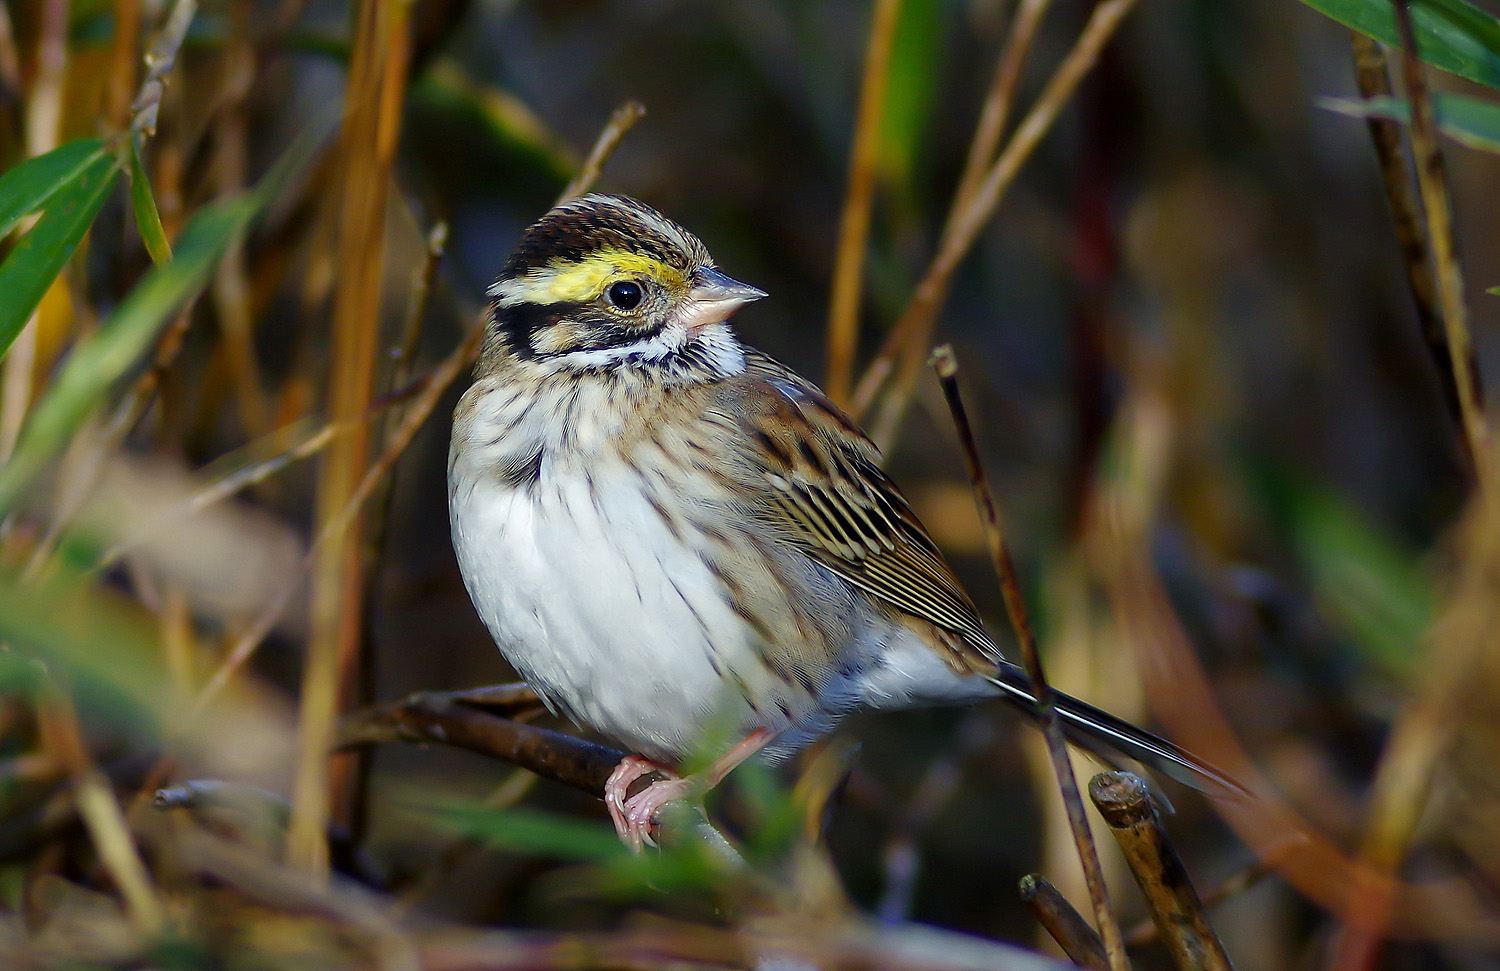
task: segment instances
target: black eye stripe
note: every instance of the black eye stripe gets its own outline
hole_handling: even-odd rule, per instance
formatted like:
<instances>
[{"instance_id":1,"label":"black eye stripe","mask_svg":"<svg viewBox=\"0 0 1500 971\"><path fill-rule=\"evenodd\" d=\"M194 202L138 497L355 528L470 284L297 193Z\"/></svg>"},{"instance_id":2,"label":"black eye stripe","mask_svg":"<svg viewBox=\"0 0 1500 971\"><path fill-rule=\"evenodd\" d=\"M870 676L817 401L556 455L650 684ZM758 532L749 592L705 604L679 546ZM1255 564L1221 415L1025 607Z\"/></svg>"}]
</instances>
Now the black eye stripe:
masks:
<instances>
[{"instance_id":1,"label":"black eye stripe","mask_svg":"<svg viewBox=\"0 0 1500 971\"><path fill-rule=\"evenodd\" d=\"M584 304L573 302L549 303L522 302L508 305L495 305L493 312L496 329L505 336L507 344L518 357L527 358L536 356L532 341L535 332L555 325L562 319L579 317L584 308Z\"/></svg>"}]
</instances>

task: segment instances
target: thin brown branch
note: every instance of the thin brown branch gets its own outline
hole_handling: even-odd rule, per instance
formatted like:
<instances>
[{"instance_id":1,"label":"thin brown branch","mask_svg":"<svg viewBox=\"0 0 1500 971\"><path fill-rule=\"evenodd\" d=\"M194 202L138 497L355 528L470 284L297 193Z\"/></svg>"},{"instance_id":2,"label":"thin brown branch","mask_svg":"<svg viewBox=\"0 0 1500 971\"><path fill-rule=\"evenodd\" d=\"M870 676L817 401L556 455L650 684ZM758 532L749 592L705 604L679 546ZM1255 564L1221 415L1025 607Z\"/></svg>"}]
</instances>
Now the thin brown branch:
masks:
<instances>
[{"instance_id":1,"label":"thin brown branch","mask_svg":"<svg viewBox=\"0 0 1500 971\"><path fill-rule=\"evenodd\" d=\"M1030 874L1020 879L1019 890L1021 899L1043 927L1074 964L1097 971L1107 971L1109 964L1102 940L1097 933L1057 888L1039 874Z\"/></svg>"},{"instance_id":2,"label":"thin brown branch","mask_svg":"<svg viewBox=\"0 0 1500 971\"><path fill-rule=\"evenodd\" d=\"M995 72L981 112L954 198L950 221L958 210L968 204L992 164L1012 108L1022 72L1042 20L1052 0L1023 0L1016 8L1015 16L998 60Z\"/></svg>"},{"instance_id":3,"label":"thin brown branch","mask_svg":"<svg viewBox=\"0 0 1500 971\"><path fill-rule=\"evenodd\" d=\"M577 173L557 199L558 205L589 191L602 173L603 169L625 135L646 113L645 107L639 102L631 100L615 110L597 138L593 147Z\"/></svg>"},{"instance_id":4,"label":"thin brown branch","mask_svg":"<svg viewBox=\"0 0 1500 971\"><path fill-rule=\"evenodd\" d=\"M957 385L957 363L950 346L942 345L933 352L931 362L939 378L963 450L976 502L985 528L987 543L1036 701L1035 716L1041 725L1063 798L1080 861L1089 889L1092 907L1113 971L1124 971L1129 967L1118 922L1110 907L1108 893L1051 690L1047 683L1016 571L1005 538L1001 517L985 475L970 421Z\"/></svg>"},{"instance_id":5,"label":"thin brown branch","mask_svg":"<svg viewBox=\"0 0 1500 971\"><path fill-rule=\"evenodd\" d=\"M1475 889L1461 878L1433 879L1409 884L1349 857L1336 842L1319 832L1261 775L1220 707L1212 681L1202 665L1150 557L1152 527L1169 465L1172 439L1170 412L1156 393L1138 389L1135 401L1123 408L1124 422L1116 478L1101 490L1091 545L1121 639L1135 657L1153 710L1173 736L1191 740L1193 749L1249 788L1255 799L1213 800L1213 806L1241 838L1262 858L1274 858L1277 871L1294 887L1326 910L1338 912L1349 906L1354 883L1366 880L1373 893L1392 895L1391 934L1426 939L1500 940L1500 921ZM1483 571L1476 567L1466 610L1488 611L1500 602L1481 582ZM1477 648L1500 621L1494 615L1482 614L1464 622ZM1500 531L1491 527L1489 535L1500 540Z\"/></svg>"},{"instance_id":6,"label":"thin brown branch","mask_svg":"<svg viewBox=\"0 0 1500 971\"><path fill-rule=\"evenodd\" d=\"M857 417L866 413L886 379L895 381L877 424L877 441L882 439L881 429L894 428L917 377L927 344L958 267L1024 163L1048 131L1136 0L1105 0L1096 6L1081 34L969 200L954 210L946 226L937 252L907 306L856 389L850 406Z\"/></svg>"},{"instance_id":7,"label":"thin brown branch","mask_svg":"<svg viewBox=\"0 0 1500 971\"><path fill-rule=\"evenodd\" d=\"M344 749L393 742L436 743L460 748L497 758L602 799L605 783L625 753L561 733L497 715L468 703L464 692L454 693L421 693L353 713L344 720L337 737L337 748Z\"/></svg>"},{"instance_id":8,"label":"thin brown branch","mask_svg":"<svg viewBox=\"0 0 1500 971\"><path fill-rule=\"evenodd\" d=\"M841 218L829 312L825 389L836 405L848 407L857 344L864 270L890 64L902 0L875 0L866 50L853 142L850 153L848 180Z\"/></svg>"},{"instance_id":9,"label":"thin brown branch","mask_svg":"<svg viewBox=\"0 0 1500 971\"><path fill-rule=\"evenodd\" d=\"M1402 73L1411 116L1409 131L1418 187L1426 221L1426 237L1437 282L1437 293L1460 410L1461 425L1480 489L1489 490L1495 488L1488 456L1488 426L1484 411L1483 394L1468 325L1462 278L1454 236L1453 213L1437 131L1435 109L1418 56L1409 0L1391 0L1401 43Z\"/></svg>"},{"instance_id":10,"label":"thin brown branch","mask_svg":"<svg viewBox=\"0 0 1500 971\"><path fill-rule=\"evenodd\" d=\"M1403 143L1402 125L1399 121L1370 115L1367 120L1422 335L1436 369L1446 402L1456 424L1462 428L1463 415L1430 256L1420 202L1415 193ZM1392 95L1387 55L1376 41L1357 31L1351 31L1357 80L1362 97L1366 99ZM1475 456L1468 454L1471 465Z\"/></svg>"},{"instance_id":11,"label":"thin brown branch","mask_svg":"<svg viewBox=\"0 0 1500 971\"><path fill-rule=\"evenodd\" d=\"M1095 775L1089 787L1093 802L1110 827L1143 894L1161 938L1180 971L1231 971L1232 967L1220 941L1210 925L1201 902L1165 830L1143 780L1127 772L1108 772Z\"/></svg>"}]
</instances>

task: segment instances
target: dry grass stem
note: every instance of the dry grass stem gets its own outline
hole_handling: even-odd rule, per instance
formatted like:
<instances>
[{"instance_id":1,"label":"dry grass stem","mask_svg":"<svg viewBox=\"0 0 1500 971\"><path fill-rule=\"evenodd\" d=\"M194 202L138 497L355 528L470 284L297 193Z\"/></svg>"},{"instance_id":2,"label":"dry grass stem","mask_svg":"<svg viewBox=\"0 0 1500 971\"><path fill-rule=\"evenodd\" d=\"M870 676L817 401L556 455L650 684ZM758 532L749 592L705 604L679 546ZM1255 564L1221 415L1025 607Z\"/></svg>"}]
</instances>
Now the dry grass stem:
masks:
<instances>
[{"instance_id":1,"label":"dry grass stem","mask_svg":"<svg viewBox=\"0 0 1500 971\"><path fill-rule=\"evenodd\" d=\"M1021 76L1041 22L1053 0L1022 0L1015 8L1014 19L999 57L989 91L985 99L954 199L950 219L957 210L968 204L993 162L1010 115Z\"/></svg>"},{"instance_id":2,"label":"dry grass stem","mask_svg":"<svg viewBox=\"0 0 1500 971\"><path fill-rule=\"evenodd\" d=\"M1020 879L1019 890L1021 899L1042 926L1075 965L1095 971L1107 971L1109 964L1103 943L1098 934L1055 886L1039 874L1030 874Z\"/></svg>"},{"instance_id":3,"label":"dry grass stem","mask_svg":"<svg viewBox=\"0 0 1500 971\"><path fill-rule=\"evenodd\" d=\"M254 327L255 316L244 246L243 241L231 247L215 268L210 291L217 324L223 332L221 353L228 368L240 418L249 436L263 435L269 429L271 419L257 354ZM225 199L241 194L249 182L249 127L246 105L255 75L255 58L247 27L248 13L244 0L237 0L228 6L231 20L230 40L220 56L223 80L219 96L218 120L211 161L212 179L218 194Z\"/></svg>"},{"instance_id":4,"label":"dry grass stem","mask_svg":"<svg viewBox=\"0 0 1500 971\"><path fill-rule=\"evenodd\" d=\"M1113 971L1128 970L1121 931L1110 905L1108 893L1051 690L1045 676L1014 564L1006 542L1002 522L980 460L977 443L957 386L957 363L950 346L942 345L933 352L932 364L939 378L963 450L975 498L985 530L987 543L1036 702L1036 717L1040 723L1063 798L1073 836L1088 887L1095 918Z\"/></svg>"},{"instance_id":5,"label":"dry grass stem","mask_svg":"<svg viewBox=\"0 0 1500 971\"><path fill-rule=\"evenodd\" d=\"M1046 133L1134 4L1134 0L1103 0L1094 9L1079 38L1053 74L1033 106L965 203L954 208L944 230L935 256L909 302L853 396L852 408L855 415L864 415L885 381L895 382L887 394L875 424L876 441L888 440L903 415L936 321L957 270L1023 164Z\"/></svg>"},{"instance_id":6,"label":"dry grass stem","mask_svg":"<svg viewBox=\"0 0 1500 971\"><path fill-rule=\"evenodd\" d=\"M346 111L341 152L345 170L339 206L336 262L340 269L334 300L330 416L333 423L352 423L366 412L373 389L384 264L384 221L406 83L410 6L364 0L357 5L354 43L346 97ZM316 874L327 873L327 848L324 834L333 808L335 781L327 755L335 732L341 697L359 647L363 596L363 545L358 518L351 516L348 527L340 526L335 541L317 543L312 578L310 636L300 698L298 759L288 846L288 860ZM324 459L319 480L317 514L320 535L329 533L332 521L348 515L368 459L368 436L363 430L334 440Z\"/></svg>"},{"instance_id":7,"label":"dry grass stem","mask_svg":"<svg viewBox=\"0 0 1500 971\"><path fill-rule=\"evenodd\" d=\"M0 4L0 83L6 90L17 91L21 89L21 74L20 57L16 47L14 29L11 19L8 5Z\"/></svg>"},{"instance_id":8,"label":"dry grass stem","mask_svg":"<svg viewBox=\"0 0 1500 971\"><path fill-rule=\"evenodd\" d=\"M1180 971L1232 971L1232 965L1209 921L1196 891L1167 835L1144 782L1128 772L1105 772L1094 777L1089 788L1093 802L1110 827L1144 895L1160 937Z\"/></svg>"},{"instance_id":9,"label":"dry grass stem","mask_svg":"<svg viewBox=\"0 0 1500 971\"><path fill-rule=\"evenodd\" d=\"M314 540L301 569L288 579L281 595L268 604L239 638L198 694L185 719L189 724L216 697L231 677L252 655L277 622L315 562L319 550L342 539L348 526L385 476L392 469L446 390L458 376L472 364L482 337L482 328L476 328L431 374L389 438L381 455L367 470L343 509L328 520Z\"/></svg>"},{"instance_id":10,"label":"dry grass stem","mask_svg":"<svg viewBox=\"0 0 1500 971\"><path fill-rule=\"evenodd\" d=\"M1367 120L1423 338L1431 356L1449 408L1458 427L1462 428L1464 419L1435 279L1420 202L1415 193L1403 143L1403 128L1400 122L1371 115ZM1377 41L1357 32L1351 32L1357 79L1362 97L1368 99L1392 94L1387 56ZM1460 436L1471 464L1476 457L1467 451L1468 438Z\"/></svg>"},{"instance_id":11,"label":"dry grass stem","mask_svg":"<svg viewBox=\"0 0 1500 971\"><path fill-rule=\"evenodd\" d=\"M827 360L824 386L832 401L841 407L848 407L857 345L864 270L891 59L902 0L874 0L849 163L849 170L837 244L834 276L831 291L826 348Z\"/></svg>"},{"instance_id":12,"label":"dry grass stem","mask_svg":"<svg viewBox=\"0 0 1500 971\"><path fill-rule=\"evenodd\" d=\"M1488 457L1488 424L1484 413L1483 392L1468 324L1461 269L1457 259L1452 209L1438 136L1435 111L1418 55L1408 0L1392 0L1401 46L1402 75L1410 110L1409 134L1418 187L1426 222L1426 238L1437 283L1437 293L1461 417L1462 429L1480 488L1489 491L1495 486Z\"/></svg>"},{"instance_id":13,"label":"dry grass stem","mask_svg":"<svg viewBox=\"0 0 1500 971\"><path fill-rule=\"evenodd\" d=\"M54 762L71 776L76 810L87 831L105 871L118 889L138 931L148 937L156 934L165 926L165 911L151 884L150 877L131 836L124 816L108 779L94 766L69 689L54 675L50 675L36 696L37 712L45 748Z\"/></svg>"}]
</instances>

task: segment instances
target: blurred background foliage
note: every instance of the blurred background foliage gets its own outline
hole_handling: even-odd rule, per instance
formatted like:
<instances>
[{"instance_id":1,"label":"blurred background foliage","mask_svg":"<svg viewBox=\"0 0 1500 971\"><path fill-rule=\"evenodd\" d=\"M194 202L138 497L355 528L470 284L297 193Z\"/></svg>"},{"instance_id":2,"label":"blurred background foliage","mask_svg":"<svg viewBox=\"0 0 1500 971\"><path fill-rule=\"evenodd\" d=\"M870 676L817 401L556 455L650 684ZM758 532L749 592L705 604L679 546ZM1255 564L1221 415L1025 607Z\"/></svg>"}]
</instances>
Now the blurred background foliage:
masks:
<instances>
[{"instance_id":1,"label":"blurred background foliage","mask_svg":"<svg viewBox=\"0 0 1500 971\"><path fill-rule=\"evenodd\" d=\"M1042 869L1077 902L1085 899L1039 740L993 707L857 718L820 757L850 774L828 810L827 861L802 845L789 794L796 773L743 772L721 809L765 882L747 890L697 850L622 860L596 801L473 754L392 746L321 776L334 710L421 690L466 688L514 679L471 610L448 545L444 483L448 415L462 387L423 376L458 373L488 286L521 230L555 201L613 111L631 98L645 107L598 184L645 200L702 236L726 271L771 293L736 319L745 340L823 380L830 290L872 6L790 0L423 0L365 6L319 0L7 0L0 10L0 345L0 951L17 967L402 967L401 920L565 932L637 927L643 910L713 925L736 908L843 908L1047 948L1014 890L1020 875ZM1390 868L1464 903L1446 915L1398 908L1393 941L1361 964L1337 947L1340 902L1270 876L1216 908L1215 921L1240 968L1500 968L1499 652L1484 604L1500 601L1487 554L1500 520L1480 502L1440 369L1424 344L1363 114L1405 118L1403 99L1361 104L1345 24L1395 40L1388 4L1371 0L1140 0L961 263L937 330L954 348L1055 684L1199 748L1193 720L1169 719L1137 637L1148 612L1110 577L1121 554L1151 565L1241 745L1290 806L1333 847L1400 846ZM906 0L899 6L874 154L874 195L856 360L868 364L930 264L1015 4L1001 0ZM1480 374L1497 371L1499 25L1494 3L1424 0L1414 10L1443 106L1446 168ZM879 399L868 417L893 471L997 632L1005 616L937 382L923 371L904 410ZM370 895L318 897L279 864L289 798L331 801L337 887L363 880ZM1243 871L1256 856L1201 798L1175 790L1171 829L1203 889ZM1385 792L1409 810L1405 835L1382 842L1366 829L1394 723L1434 710L1429 757ZM1047 10L1019 85L1017 119L1041 92L1094 6L1061 0ZM197 815L152 813L151 791L194 778L223 784ZM1103 848L1125 927L1144 918L1117 856ZM293 835L289 861L317 873L320 853ZM1469 645L1461 667L1444 666L1444 639ZM1138 968L1168 966L1150 944L1134 952ZM469 966L436 950L428 966Z\"/></svg>"}]
</instances>

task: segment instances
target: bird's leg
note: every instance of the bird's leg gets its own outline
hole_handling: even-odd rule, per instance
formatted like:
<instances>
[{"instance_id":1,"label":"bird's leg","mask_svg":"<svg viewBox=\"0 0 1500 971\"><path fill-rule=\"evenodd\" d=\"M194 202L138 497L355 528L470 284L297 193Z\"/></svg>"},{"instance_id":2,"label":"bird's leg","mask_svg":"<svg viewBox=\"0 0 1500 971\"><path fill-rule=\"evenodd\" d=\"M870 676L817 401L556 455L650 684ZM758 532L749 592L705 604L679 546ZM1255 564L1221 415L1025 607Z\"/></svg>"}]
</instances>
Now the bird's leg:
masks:
<instances>
[{"instance_id":1,"label":"bird's leg","mask_svg":"<svg viewBox=\"0 0 1500 971\"><path fill-rule=\"evenodd\" d=\"M632 754L624 757L617 765L605 783L604 798L610 816L621 839L628 843L627 832L626 805L629 800L629 789L640 778L656 772L671 781L680 778L670 768L639 755Z\"/></svg>"},{"instance_id":2,"label":"bird's leg","mask_svg":"<svg viewBox=\"0 0 1500 971\"><path fill-rule=\"evenodd\" d=\"M774 737L770 731L757 729L702 771L686 777L680 777L654 762L637 755L628 756L619 763L605 785L605 800L621 840L638 853L645 844L655 845L651 830L656 813L670 802L715 788L740 764L763 748ZM629 785L653 771L669 777L651 783L633 796L627 795Z\"/></svg>"}]
</instances>

